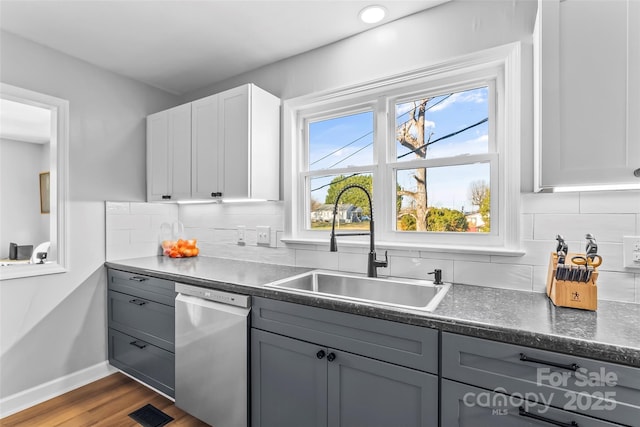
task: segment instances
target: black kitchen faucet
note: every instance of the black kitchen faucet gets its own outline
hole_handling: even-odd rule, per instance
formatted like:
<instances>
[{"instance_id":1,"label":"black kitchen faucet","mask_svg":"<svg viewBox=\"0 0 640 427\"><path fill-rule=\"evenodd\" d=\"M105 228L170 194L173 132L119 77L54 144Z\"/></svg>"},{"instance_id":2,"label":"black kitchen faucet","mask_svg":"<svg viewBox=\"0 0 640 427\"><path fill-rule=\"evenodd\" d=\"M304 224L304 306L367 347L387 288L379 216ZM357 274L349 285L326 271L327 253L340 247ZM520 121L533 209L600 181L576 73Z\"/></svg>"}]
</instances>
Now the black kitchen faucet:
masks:
<instances>
[{"instance_id":1,"label":"black kitchen faucet","mask_svg":"<svg viewBox=\"0 0 640 427\"><path fill-rule=\"evenodd\" d=\"M377 277L377 267L388 267L388 262L387 251L385 251L385 261L376 260L375 245L374 220L372 201L370 194L363 186L356 184L351 184L344 187L338 194L334 205L330 244L330 252L337 252L337 245L336 236L349 236L370 235L370 250L368 256L368 262L367 273L368 277ZM361 190L366 194L370 210L369 232L357 233L335 233L335 225L338 206L340 198L344 192L352 188L357 188Z\"/></svg>"}]
</instances>

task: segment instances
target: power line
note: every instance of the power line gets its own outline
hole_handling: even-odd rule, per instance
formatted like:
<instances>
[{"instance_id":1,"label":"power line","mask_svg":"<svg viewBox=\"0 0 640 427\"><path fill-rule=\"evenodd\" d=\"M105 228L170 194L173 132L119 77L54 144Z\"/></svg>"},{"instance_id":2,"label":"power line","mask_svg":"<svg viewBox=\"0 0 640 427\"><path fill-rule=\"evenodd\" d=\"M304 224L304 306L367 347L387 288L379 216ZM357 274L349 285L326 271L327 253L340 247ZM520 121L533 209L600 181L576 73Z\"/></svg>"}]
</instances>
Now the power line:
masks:
<instances>
[{"instance_id":1,"label":"power line","mask_svg":"<svg viewBox=\"0 0 640 427\"><path fill-rule=\"evenodd\" d=\"M343 178L339 180L334 182L334 181L311 190L311 192L313 192L332 185L335 184L339 183L357 175L361 175L363 173L354 173L350 175Z\"/></svg>"},{"instance_id":2,"label":"power line","mask_svg":"<svg viewBox=\"0 0 640 427\"><path fill-rule=\"evenodd\" d=\"M484 123L488 121L488 117L478 122L465 128L444 136L436 139L420 146L412 150L397 157L399 159L416 152L432 144L459 134L472 128Z\"/></svg>"},{"instance_id":3,"label":"power line","mask_svg":"<svg viewBox=\"0 0 640 427\"><path fill-rule=\"evenodd\" d=\"M359 152L363 150L369 146L373 144L373 142L370 143L362 147L356 151L340 160L327 168L330 169L332 168L340 163L344 162L344 161L353 156Z\"/></svg>"},{"instance_id":4,"label":"power line","mask_svg":"<svg viewBox=\"0 0 640 427\"><path fill-rule=\"evenodd\" d=\"M326 155L312 162L309 166L311 166L333 155L343 149L351 145L369 135L373 134L375 131L371 131L340 147ZM426 112L443 102L454 94L452 92L444 97L434 104L425 109ZM410 121L411 119L396 126L396 129ZM397 119L408 113L408 111L401 114L395 118ZM352 154L352 155L362 150L365 146L359 150ZM329 168L336 166L334 165L330 166ZM368 144L368 146L372 144ZM335 163L337 164L341 162Z\"/></svg>"},{"instance_id":5,"label":"power line","mask_svg":"<svg viewBox=\"0 0 640 427\"><path fill-rule=\"evenodd\" d=\"M354 140L339 148L319 159L309 164L311 166L329 157L343 149L362 139L367 136L373 134L373 131L368 132L368 133L361 136Z\"/></svg>"}]
</instances>

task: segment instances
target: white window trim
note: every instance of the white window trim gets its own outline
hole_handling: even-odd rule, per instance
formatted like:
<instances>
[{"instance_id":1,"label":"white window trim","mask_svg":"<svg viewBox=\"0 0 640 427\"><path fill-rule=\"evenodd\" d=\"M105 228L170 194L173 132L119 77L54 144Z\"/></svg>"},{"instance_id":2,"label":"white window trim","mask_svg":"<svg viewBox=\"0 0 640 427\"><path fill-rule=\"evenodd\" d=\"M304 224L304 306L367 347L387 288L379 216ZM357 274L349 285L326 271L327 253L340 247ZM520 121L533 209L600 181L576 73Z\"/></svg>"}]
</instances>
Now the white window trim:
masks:
<instances>
[{"instance_id":1,"label":"white window trim","mask_svg":"<svg viewBox=\"0 0 640 427\"><path fill-rule=\"evenodd\" d=\"M305 231L305 212L298 212L297 207L307 198L299 173L307 155L299 116L302 111L307 118L311 114L327 111L331 104L348 101L350 105L371 105L380 96L389 97L389 87L393 87L393 92L403 93L402 99L411 91L424 92L424 84L431 82L446 82L462 75L471 73L471 80L476 80L488 70L497 70L503 84L496 85L496 116L502 120L494 120L492 124L496 133L497 154L489 155L491 162L497 162L497 155L500 160L498 170L492 169L492 180L497 176L500 184L498 197L492 197L492 212L498 212L499 220L497 235L466 233L429 233L428 243L421 232L407 238L410 233L402 233L403 240L399 243L395 233L380 227L390 214L388 189L374 183L374 208L376 215L376 246L380 248L504 255L522 255L519 235L521 112L522 95L521 72L521 43L517 42L434 64L422 69L346 88L284 100L283 106L285 231L283 241L289 243L319 245L328 245L329 237L321 238L316 231ZM340 241L340 246L367 247L368 239L345 238ZM377 161L382 151L375 149L373 170L384 167L386 171L376 170L378 174L389 174L389 168L396 165L381 165ZM387 124L386 117L375 117L374 124L377 131L391 132ZM337 169L325 171L329 174L340 173ZM402 162L402 168L412 162ZM387 175L385 182L391 182Z\"/></svg>"}]
</instances>

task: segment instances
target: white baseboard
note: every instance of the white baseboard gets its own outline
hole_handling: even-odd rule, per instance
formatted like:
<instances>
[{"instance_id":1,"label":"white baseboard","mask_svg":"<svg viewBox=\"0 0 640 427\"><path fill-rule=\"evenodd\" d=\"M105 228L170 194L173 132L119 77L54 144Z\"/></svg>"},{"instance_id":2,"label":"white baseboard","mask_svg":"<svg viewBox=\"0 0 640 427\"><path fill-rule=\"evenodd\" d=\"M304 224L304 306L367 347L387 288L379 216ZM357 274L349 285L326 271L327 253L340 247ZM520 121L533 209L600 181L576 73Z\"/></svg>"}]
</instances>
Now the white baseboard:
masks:
<instances>
[{"instance_id":1,"label":"white baseboard","mask_svg":"<svg viewBox=\"0 0 640 427\"><path fill-rule=\"evenodd\" d=\"M118 371L106 361L48 382L12 395L0 400L0 419L65 393L116 372Z\"/></svg>"}]
</instances>

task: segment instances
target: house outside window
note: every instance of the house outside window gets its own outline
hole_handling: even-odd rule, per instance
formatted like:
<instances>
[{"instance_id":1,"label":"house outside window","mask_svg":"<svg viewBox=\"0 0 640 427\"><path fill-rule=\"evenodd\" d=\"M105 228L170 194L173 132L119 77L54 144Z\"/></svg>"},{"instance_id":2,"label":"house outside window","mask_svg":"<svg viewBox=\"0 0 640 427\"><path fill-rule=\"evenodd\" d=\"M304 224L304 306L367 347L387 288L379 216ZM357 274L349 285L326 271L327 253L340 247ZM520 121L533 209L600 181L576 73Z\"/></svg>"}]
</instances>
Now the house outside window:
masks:
<instances>
[{"instance_id":1,"label":"house outside window","mask_svg":"<svg viewBox=\"0 0 640 427\"><path fill-rule=\"evenodd\" d=\"M336 196L345 185L356 184L366 188L373 197L373 213L369 208L365 195L360 190L347 190L338 202L337 226L357 230L368 230L370 218L375 218L378 245L432 249L445 248L476 248L496 252L515 250L518 243L519 165L519 105L520 101L519 48L516 44L458 59L419 71L342 91L285 101L285 125L292 130L284 144L290 145L291 157L284 159L287 168L285 189L291 196L285 241L315 241L325 239L331 224Z\"/></svg>"}]
</instances>

